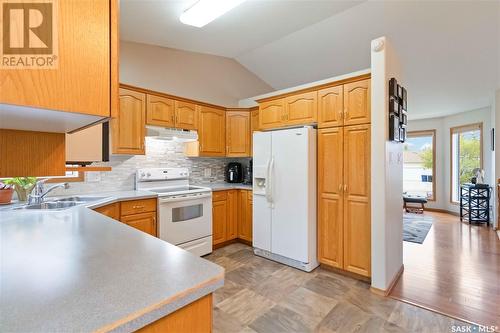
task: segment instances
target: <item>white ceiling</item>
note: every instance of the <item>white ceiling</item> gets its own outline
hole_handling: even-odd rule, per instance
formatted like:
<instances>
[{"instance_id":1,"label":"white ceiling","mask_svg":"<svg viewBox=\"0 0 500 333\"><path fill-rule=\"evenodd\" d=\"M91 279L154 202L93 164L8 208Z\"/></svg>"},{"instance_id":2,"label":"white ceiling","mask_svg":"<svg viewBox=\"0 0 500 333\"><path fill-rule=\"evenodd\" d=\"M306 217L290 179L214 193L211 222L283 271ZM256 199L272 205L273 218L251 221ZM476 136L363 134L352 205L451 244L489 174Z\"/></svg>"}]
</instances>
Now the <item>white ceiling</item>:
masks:
<instances>
[{"instance_id":1,"label":"white ceiling","mask_svg":"<svg viewBox=\"0 0 500 333\"><path fill-rule=\"evenodd\" d=\"M370 40L384 35L391 39L399 54L404 72L404 82L409 92L409 113L412 119L434 117L457 113L490 105L495 89L500 89L500 1L383 1L353 2L319 1L249 1L201 29L186 26L179 23L178 16L192 2L164 1L141 1L121 0L121 29L122 39L232 57L276 89L280 89L343 74L370 67Z\"/></svg>"},{"instance_id":2,"label":"white ceiling","mask_svg":"<svg viewBox=\"0 0 500 333\"><path fill-rule=\"evenodd\" d=\"M284 0L249 0L202 28L198 28L182 24L179 20L180 14L198 0L121 0L120 7L120 31L122 40L137 42L229 57L234 57L276 40L291 33L343 11L363 1L320 1L312 0L306 1Z\"/></svg>"}]
</instances>

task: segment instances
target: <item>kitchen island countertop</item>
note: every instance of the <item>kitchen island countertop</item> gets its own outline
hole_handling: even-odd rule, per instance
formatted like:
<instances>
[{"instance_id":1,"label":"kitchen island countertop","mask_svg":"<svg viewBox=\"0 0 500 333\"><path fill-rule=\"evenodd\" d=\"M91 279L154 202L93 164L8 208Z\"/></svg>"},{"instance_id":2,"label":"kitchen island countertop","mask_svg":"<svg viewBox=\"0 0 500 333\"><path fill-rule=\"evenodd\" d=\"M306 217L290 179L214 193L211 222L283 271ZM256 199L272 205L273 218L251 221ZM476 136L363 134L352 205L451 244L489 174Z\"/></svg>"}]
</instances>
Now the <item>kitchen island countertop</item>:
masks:
<instances>
[{"instance_id":1,"label":"kitchen island countertop","mask_svg":"<svg viewBox=\"0 0 500 333\"><path fill-rule=\"evenodd\" d=\"M60 211L12 210L0 211L0 268L2 296L0 300L0 331L12 332L59 331L110 331L131 332L157 320L211 293L224 284L224 271L221 267L170 244L89 209L117 201L153 197L157 196L150 192L125 191L108 194L106 198L97 202Z\"/></svg>"}]
</instances>

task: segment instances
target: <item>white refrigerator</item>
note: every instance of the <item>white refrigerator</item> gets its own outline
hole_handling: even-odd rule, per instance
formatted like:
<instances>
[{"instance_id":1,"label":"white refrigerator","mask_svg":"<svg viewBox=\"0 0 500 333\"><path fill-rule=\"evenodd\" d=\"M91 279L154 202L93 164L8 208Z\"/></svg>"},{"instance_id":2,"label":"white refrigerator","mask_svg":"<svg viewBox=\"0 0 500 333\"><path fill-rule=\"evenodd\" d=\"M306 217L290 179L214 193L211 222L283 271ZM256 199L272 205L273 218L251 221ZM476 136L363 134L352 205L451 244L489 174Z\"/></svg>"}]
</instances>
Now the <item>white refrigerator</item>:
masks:
<instances>
[{"instance_id":1,"label":"white refrigerator","mask_svg":"<svg viewBox=\"0 0 500 333\"><path fill-rule=\"evenodd\" d=\"M307 271L311 271L319 265L317 261L316 216L316 148L317 136L315 128L307 127L287 129L264 132L254 132L253 137L253 245L255 254Z\"/></svg>"}]
</instances>

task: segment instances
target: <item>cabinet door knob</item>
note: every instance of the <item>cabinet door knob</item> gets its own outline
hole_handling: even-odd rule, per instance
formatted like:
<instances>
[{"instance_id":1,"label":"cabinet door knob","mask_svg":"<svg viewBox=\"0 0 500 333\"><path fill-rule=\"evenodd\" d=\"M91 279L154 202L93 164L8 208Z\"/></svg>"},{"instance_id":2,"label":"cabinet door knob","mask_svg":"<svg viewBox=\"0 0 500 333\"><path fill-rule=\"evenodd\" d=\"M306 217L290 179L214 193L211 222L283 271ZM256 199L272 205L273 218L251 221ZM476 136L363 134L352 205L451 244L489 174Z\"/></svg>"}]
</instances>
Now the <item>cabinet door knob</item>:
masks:
<instances>
[{"instance_id":1,"label":"cabinet door knob","mask_svg":"<svg viewBox=\"0 0 500 333\"><path fill-rule=\"evenodd\" d=\"M344 192L347 192L348 187L346 186L348 185L344 185Z\"/></svg>"},{"instance_id":2,"label":"cabinet door knob","mask_svg":"<svg viewBox=\"0 0 500 333\"><path fill-rule=\"evenodd\" d=\"M339 184L339 192L342 192L342 184Z\"/></svg>"}]
</instances>

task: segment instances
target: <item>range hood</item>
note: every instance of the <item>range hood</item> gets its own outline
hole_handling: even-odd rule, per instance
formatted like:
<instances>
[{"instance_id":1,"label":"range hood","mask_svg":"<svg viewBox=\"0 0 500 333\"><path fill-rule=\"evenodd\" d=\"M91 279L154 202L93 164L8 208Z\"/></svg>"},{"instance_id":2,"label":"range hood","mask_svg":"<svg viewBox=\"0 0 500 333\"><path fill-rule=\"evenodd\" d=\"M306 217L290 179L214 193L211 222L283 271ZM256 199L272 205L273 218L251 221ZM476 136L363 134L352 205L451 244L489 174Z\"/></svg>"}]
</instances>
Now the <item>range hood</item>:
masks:
<instances>
[{"instance_id":1,"label":"range hood","mask_svg":"<svg viewBox=\"0 0 500 333\"><path fill-rule=\"evenodd\" d=\"M162 140L182 142L192 142L198 140L198 135L196 131L186 130L181 129L163 128L165 127L146 125L146 137L151 137L158 140Z\"/></svg>"}]
</instances>

